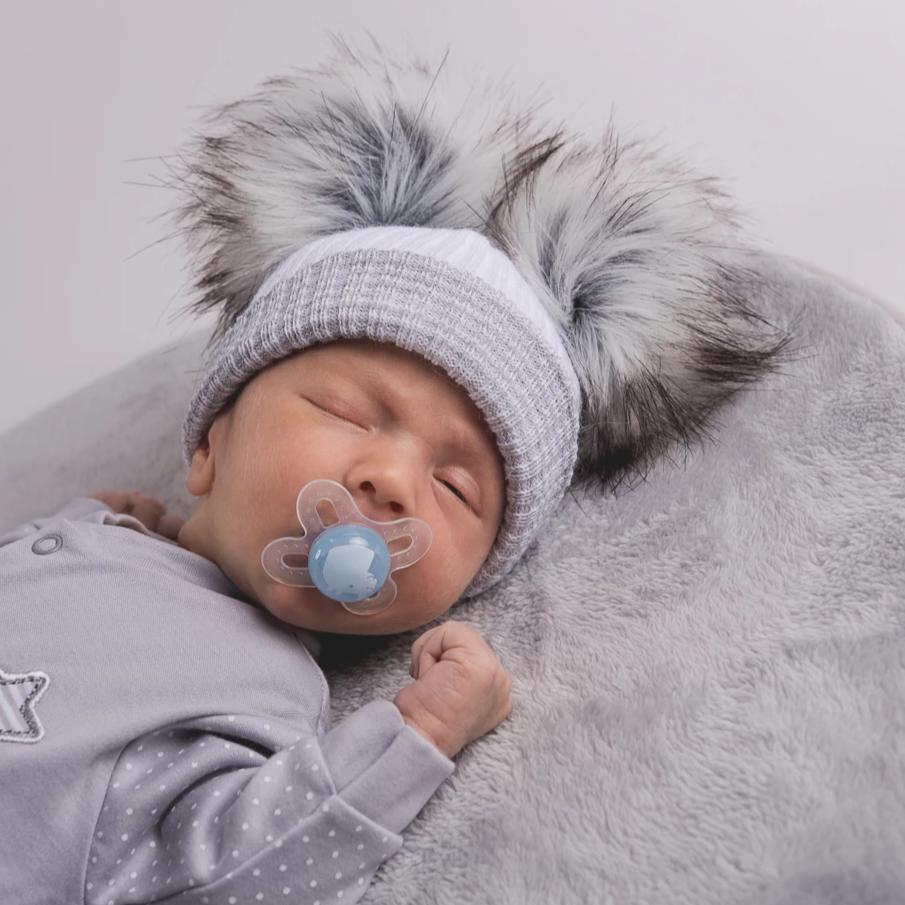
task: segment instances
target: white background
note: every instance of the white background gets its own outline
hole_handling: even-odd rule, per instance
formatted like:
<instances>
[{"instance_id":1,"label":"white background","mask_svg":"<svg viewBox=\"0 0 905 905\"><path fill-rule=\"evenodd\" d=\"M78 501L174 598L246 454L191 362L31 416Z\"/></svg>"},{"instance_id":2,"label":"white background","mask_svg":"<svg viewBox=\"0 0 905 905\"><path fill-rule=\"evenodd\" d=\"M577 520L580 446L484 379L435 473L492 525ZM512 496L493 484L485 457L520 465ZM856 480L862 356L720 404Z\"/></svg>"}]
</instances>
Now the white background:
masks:
<instances>
[{"instance_id":1,"label":"white background","mask_svg":"<svg viewBox=\"0 0 905 905\"><path fill-rule=\"evenodd\" d=\"M438 62L446 49L514 83L520 96L550 96L543 114L598 137L612 112L617 134L654 139L704 175L719 176L749 219L746 231L761 244L835 273L905 311L905 101L905 5L891 0L763 0L758 4L709 0L641 2L637 0L558 0L552 3L398 0L364 3L177 1L15 3L5 0L0 39L2 291L0 310L0 431L138 356L214 322L178 313L191 297L186 253L165 216L174 194L161 186L166 156L176 153L205 108L250 94L262 79L296 67L316 67L331 47L324 28L363 39L367 28L386 47L416 47Z\"/></svg>"}]
</instances>

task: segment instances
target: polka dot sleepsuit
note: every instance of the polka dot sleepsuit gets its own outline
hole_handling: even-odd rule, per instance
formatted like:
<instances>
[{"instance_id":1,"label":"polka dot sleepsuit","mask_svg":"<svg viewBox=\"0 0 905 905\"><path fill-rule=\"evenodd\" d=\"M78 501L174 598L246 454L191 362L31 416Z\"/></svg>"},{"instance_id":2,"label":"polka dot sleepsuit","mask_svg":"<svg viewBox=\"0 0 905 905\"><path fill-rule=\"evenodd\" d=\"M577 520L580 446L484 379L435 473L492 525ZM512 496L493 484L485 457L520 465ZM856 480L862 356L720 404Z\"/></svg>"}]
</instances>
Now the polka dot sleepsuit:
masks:
<instances>
[{"instance_id":1,"label":"polka dot sleepsuit","mask_svg":"<svg viewBox=\"0 0 905 905\"><path fill-rule=\"evenodd\" d=\"M54 515L22 525L0 537L0 902L21 905L121 905L162 901L176 905L256 905L260 903L347 905L360 899L379 865L402 847L401 832L454 770L455 764L406 723L392 701L374 699L331 727L328 684L317 662L317 637L284 623L245 599L215 563L149 531L131 516L115 514L102 502L79 496Z\"/></svg>"}]
</instances>

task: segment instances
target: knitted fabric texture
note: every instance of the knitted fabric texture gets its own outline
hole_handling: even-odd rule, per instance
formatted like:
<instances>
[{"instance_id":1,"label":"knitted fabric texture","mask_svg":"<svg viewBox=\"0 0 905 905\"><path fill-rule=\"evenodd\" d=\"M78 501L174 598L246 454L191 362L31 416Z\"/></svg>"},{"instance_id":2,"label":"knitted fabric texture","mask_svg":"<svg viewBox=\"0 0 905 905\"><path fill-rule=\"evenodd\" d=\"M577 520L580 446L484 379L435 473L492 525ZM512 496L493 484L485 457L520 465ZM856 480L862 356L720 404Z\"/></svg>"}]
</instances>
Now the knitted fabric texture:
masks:
<instances>
[{"instance_id":1,"label":"knitted fabric texture","mask_svg":"<svg viewBox=\"0 0 905 905\"><path fill-rule=\"evenodd\" d=\"M443 370L468 393L494 434L504 463L506 502L501 526L488 557L460 598L469 599L498 583L521 558L560 503L572 479L577 457L581 397L578 380L555 326L511 261L482 235L474 230L388 226L351 230L318 239L289 255L265 280L251 302L212 349L189 406L183 429L184 453L187 465L223 405L256 373L276 361L312 345L342 339L366 338L415 352Z\"/></svg>"}]
</instances>

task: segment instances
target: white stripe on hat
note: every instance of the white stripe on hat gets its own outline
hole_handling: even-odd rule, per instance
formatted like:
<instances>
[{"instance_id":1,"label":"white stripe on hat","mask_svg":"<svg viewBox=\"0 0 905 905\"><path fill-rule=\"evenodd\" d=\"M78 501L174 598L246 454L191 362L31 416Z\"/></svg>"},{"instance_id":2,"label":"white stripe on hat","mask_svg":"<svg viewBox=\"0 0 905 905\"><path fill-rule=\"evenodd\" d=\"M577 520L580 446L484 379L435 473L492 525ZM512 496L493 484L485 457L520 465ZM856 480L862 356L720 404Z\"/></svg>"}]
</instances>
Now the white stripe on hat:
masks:
<instances>
[{"instance_id":1,"label":"white stripe on hat","mask_svg":"<svg viewBox=\"0 0 905 905\"><path fill-rule=\"evenodd\" d=\"M380 249L405 251L430 257L481 279L504 296L513 309L527 318L538 336L555 353L574 398L580 399L579 382L555 323L532 289L507 255L492 245L486 237L475 230L391 225L369 227L344 231L321 237L290 254L268 277L257 291L256 296L263 296L275 285L289 278L304 268L332 255L360 249Z\"/></svg>"}]
</instances>

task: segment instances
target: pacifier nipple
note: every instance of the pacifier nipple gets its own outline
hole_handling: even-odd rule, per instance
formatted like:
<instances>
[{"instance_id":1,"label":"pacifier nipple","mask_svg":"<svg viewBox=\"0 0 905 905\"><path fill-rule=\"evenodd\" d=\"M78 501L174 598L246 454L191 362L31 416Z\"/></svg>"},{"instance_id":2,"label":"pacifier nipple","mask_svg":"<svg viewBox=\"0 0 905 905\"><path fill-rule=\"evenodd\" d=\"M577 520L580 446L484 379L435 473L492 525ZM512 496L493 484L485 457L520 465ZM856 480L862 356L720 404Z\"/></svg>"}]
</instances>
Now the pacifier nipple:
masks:
<instances>
[{"instance_id":1,"label":"pacifier nipple","mask_svg":"<svg viewBox=\"0 0 905 905\"><path fill-rule=\"evenodd\" d=\"M261 556L262 566L270 577L283 584L295 587L315 587L324 595L341 603L347 611L362 615L376 613L390 606L396 598L397 586L390 576L391 572L413 565L427 553L432 541L432 532L428 522L410 516L389 522L377 522L364 515L344 486L330 479L319 479L307 483L299 493L296 505L298 519L305 533L303 537L281 537L266 545ZM316 507L323 499L331 502L339 520L327 527ZM401 551L390 554L389 542L408 536L412 542ZM285 561L285 556L307 556L307 566L288 566Z\"/></svg>"}]
</instances>

